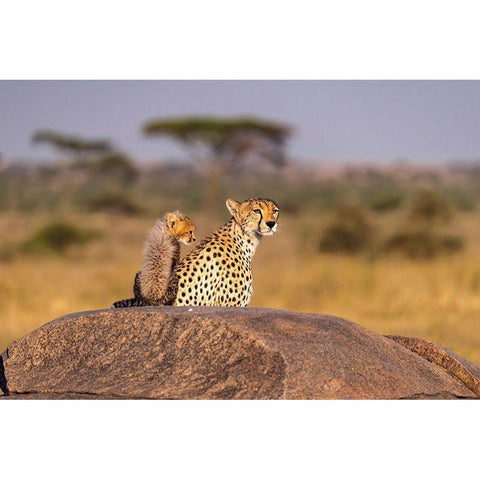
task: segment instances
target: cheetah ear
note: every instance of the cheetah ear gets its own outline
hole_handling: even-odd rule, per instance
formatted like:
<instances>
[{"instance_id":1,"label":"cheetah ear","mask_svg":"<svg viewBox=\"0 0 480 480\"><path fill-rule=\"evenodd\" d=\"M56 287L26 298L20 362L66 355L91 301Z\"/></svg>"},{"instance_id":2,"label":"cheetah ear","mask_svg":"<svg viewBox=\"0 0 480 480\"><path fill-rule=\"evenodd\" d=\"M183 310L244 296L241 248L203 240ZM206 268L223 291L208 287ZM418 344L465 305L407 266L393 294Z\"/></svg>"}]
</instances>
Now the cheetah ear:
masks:
<instances>
[{"instance_id":1,"label":"cheetah ear","mask_svg":"<svg viewBox=\"0 0 480 480\"><path fill-rule=\"evenodd\" d=\"M178 220L178 216L176 214L172 213L168 213L167 218L167 224L170 228L174 228L177 220Z\"/></svg>"},{"instance_id":2,"label":"cheetah ear","mask_svg":"<svg viewBox=\"0 0 480 480\"><path fill-rule=\"evenodd\" d=\"M238 211L238 206L239 208L240 203L235 200L231 198L229 198L226 200L226 204L227 208L231 214L231 215L235 217Z\"/></svg>"}]
</instances>

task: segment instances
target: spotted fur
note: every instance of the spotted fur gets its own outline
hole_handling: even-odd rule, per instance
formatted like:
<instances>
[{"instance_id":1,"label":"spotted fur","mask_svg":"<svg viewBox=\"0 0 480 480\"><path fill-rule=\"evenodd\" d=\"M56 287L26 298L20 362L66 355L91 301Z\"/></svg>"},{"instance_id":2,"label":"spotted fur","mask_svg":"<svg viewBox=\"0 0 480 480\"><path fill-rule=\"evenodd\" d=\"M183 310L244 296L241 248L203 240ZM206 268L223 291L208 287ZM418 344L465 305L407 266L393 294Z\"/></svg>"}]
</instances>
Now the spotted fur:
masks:
<instances>
[{"instance_id":1,"label":"spotted fur","mask_svg":"<svg viewBox=\"0 0 480 480\"><path fill-rule=\"evenodd\" d=\"M262 237L276 232L279 208L272 200L257 198L253 198L240 203L232 199L227 199L226 204L233 218L206 238L188 255L175 267L174 272L178 280L178 289L174 305L182 306L187 305L220 306L248 306L252 293L252 281L251 262L257 247Z\"/></svg>"}]
</instances>

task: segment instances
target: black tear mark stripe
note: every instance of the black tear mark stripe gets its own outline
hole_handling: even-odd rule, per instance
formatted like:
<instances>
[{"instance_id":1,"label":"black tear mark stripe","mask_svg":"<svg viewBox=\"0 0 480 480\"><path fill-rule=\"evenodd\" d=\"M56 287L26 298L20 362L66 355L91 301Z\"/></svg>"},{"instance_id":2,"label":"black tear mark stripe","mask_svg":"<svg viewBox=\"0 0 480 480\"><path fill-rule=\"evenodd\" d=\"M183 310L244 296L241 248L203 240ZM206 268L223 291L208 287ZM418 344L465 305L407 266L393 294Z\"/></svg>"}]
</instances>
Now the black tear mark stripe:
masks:
<instances>
[{"instance_id":1,"label":"black tear mark stripe","mask_svg":"<svg viewBox=\"0 0 480 480\"><path fill-rule=\"evenodd\" d=\"M257 226L257 230L261 230L260 226L262 221L263 217L262 211L260 209L260 219Z\"/></svg>"}]
</instances>

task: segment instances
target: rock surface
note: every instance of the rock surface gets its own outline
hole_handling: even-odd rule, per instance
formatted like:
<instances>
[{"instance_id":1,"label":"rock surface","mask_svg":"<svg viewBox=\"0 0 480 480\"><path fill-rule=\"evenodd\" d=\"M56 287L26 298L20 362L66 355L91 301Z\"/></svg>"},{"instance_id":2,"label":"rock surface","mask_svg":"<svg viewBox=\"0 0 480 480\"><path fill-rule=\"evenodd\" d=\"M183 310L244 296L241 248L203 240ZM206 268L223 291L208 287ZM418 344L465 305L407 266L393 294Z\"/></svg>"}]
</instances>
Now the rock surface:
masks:
<instances>
[{"instance_id":1,"label":"rock surface","mask_svg":"<svg viewBox=\"0 0 480 480\"><path fill-rule=\"evenodd\" d=\"M480 367L431 342L403 337L385 337L341 318L318 314L303 314L278 310L247 308L181 307L143 307L124 309L111 309L71 314L46 324L12 344L2 355L3 360L0 364L0 388L12 398L131 398L196 399L360 399L437 398L480 398Z\"/></svg>"},{"instance_id":2,"label":"rock surface","mask_svg":"<svg viewBox=\"0 0 480 480\"><path fill-rule=\"evenodd\" d=\"M443 368L450 374L464 383L476 396L480 398L480 367L472 362L456 354L447 348L433 342L417 338L394 335L396 336L387 336L387 337L402 345L423 358Z\"/></svg>"}]
</instances>

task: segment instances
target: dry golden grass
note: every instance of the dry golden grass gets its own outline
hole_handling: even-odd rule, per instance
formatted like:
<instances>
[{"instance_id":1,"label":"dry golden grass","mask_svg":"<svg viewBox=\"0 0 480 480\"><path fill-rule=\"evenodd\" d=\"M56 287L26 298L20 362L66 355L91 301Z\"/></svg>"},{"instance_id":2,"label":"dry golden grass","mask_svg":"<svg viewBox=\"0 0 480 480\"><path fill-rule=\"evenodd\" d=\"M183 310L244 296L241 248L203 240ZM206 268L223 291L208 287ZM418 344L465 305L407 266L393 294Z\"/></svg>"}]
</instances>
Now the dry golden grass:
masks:
<instances>
[{"instance_id":1,"label":"dry golden grass","mask_svg":"<svg viewBox=\"0 0 480 480\"><path fill-rule=\"evenodd\" d=\"M353 256L321 254L315 250L315 233L321 220L309 215L296 219L283 215L281 230L276 236L264 239L253 262L254 276L254 294L250 306L278 308L307 312L322 312L344 317L381 333L410 335L435 340L480 364L480 230L474 214L463 214L453 226L468 239L465 251L451 256L418 262L390 256L372 259L364 255ZM133 277L139 266L144 238L154 219L102 215L70 214L68 220L82 227L100 230L103 235L86 246L74 249L65 256L22 256L0 264L0 351L15 339L48 321L70 312L108 307L114 301L131 295ZM0 229L3 233L0 244L23 241L38 227L51 220L48 216L37 214L3 214L0 218ZM209 233L216 222L197 218L199 238Z\"/></svg>"}]
</instances>

